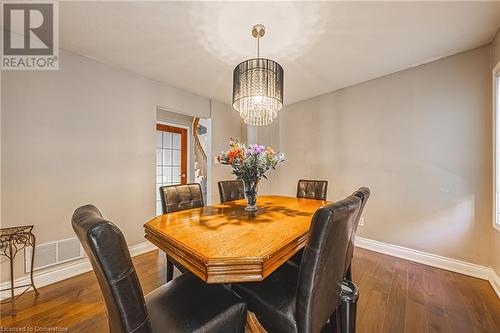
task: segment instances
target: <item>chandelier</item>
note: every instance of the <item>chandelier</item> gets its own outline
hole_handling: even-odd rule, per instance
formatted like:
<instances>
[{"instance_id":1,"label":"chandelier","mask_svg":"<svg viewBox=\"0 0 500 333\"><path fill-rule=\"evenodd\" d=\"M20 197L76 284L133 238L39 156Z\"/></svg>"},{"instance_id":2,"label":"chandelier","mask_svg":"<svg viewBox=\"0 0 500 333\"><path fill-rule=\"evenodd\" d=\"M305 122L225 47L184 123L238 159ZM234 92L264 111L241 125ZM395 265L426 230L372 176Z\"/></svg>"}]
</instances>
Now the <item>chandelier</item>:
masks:
<instances>
[{"instance_id":1,"label":"chandelier","mask_svg":"<svg viewBox=\"0 0 500 333\"><path fill-rule=\"evenodd\" d=\"M257 58L249 59L241 63L235 67L233 75L233 108L238 111L246 124L260 126L270 124L277 115L278 111L283 107L283 82L284 72L282 67L276 62L270 59L260 58L259 39L265 35L265 27L259 24L252 28L252 34L257 40Z\"/></svg>"}]
</instances>

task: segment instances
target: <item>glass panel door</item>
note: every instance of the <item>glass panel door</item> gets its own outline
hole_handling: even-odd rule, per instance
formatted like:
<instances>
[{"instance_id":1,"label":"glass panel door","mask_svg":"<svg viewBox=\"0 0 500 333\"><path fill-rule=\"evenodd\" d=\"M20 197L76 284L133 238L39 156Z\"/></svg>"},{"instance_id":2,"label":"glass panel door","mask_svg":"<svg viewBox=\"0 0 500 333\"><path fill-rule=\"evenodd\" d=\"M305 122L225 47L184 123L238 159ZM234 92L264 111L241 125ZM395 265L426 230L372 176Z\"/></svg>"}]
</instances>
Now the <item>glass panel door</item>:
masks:
<instances>
[{"instance_id":1,"label":"glass panel door","mask_svg":"<svg viewBox=\"0 0 500 333\"><path fill-rule=\"evenodd\" d=\"M187 129L161 124L157 124L156 143L156 203L156 211L158 215L162 213L161 200L159 190L161 186L180 184L187 184Z\"/></svg>"}]
</instances>

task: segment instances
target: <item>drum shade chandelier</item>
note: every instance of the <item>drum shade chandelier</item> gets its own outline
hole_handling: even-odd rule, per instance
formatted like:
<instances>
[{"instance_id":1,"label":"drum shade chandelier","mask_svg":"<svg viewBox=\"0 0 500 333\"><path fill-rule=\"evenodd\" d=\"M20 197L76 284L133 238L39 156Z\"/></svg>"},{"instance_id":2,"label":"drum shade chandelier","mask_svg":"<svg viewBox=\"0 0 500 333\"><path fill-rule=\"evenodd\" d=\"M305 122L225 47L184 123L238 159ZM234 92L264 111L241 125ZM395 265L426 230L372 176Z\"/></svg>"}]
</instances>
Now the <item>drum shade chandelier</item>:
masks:
<instances>
[{"instance_id":1,"label":"drum shade chandelier","mask_svg":"<svg viewBox=\"0 0 500 333\"><path fill-rule=\"evenodd\" d=\"M282 67L276 62L272 60L264 58L260 58L260 49L259 40L265 35L265 27L259 24L252 28L252 36L257 39L257 58L249 59L241 63L235 67L233 75L233 108L238 111L246 124L259 126L271 124L273 119L277 117L277 113L283 107L283 82L284 72Z\"/></svg>"}]
</instances>

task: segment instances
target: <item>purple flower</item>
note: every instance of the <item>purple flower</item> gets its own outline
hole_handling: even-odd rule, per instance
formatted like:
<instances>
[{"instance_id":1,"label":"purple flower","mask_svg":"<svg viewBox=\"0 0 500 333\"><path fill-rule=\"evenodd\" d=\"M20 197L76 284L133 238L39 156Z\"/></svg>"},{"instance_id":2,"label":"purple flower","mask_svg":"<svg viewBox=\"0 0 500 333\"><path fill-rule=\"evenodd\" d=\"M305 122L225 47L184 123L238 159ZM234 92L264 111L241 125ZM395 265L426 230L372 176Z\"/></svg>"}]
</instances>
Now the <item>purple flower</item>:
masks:
<instances>
[{"instance_id":1,"label":"purple flower","mask_svg":"<svg viewBox=\"0 0 500 333\"><path fill-rule=\"evenodd\" d=\"M253 144L251 146L250 144L247 150L245 150L245 154L250 155L257 155L263 153L266 149L267 148L263 145Z\"/></svg>"}]
</instances>

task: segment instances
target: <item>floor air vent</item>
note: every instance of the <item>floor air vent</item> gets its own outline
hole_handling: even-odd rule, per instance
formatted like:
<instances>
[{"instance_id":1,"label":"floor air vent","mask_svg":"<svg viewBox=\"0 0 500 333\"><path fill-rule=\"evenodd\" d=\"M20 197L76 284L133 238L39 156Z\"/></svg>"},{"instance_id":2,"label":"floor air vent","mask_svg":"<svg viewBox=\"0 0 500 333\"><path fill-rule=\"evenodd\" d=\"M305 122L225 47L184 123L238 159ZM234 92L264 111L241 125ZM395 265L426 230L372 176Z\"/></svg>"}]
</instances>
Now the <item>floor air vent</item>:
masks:
<instances>
[{"instance_id":1,"label":"floor air vent","mask_svg":"<svg viewBox=\"0 0 500 333\"><path fill-rule=\"evenodd\" d=\"M34 271L70 261L73 260L83 258L83 249L80 244L80 243L77 237L36 245L35 250ZM25 250L25 272L29 273L31 269L31 260L32 248L28 246Z\"/></svg>"}]
</instances>

